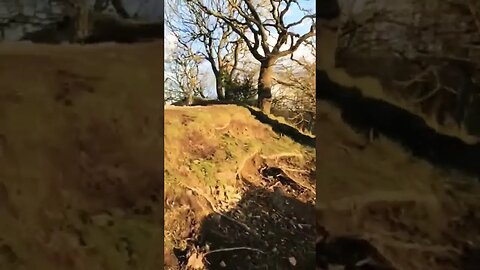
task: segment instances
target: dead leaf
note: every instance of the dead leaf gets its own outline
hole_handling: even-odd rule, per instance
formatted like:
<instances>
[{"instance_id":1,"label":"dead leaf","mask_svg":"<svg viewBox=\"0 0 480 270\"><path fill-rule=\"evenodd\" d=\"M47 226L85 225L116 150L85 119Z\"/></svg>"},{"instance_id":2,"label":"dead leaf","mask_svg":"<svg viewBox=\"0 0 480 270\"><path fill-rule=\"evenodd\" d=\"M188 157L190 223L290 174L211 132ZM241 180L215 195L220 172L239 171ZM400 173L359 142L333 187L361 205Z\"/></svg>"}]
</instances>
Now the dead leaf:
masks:
<instances>
[{"instance_id":1,"label":"dead leaf","mask_svg":"<svg viewBox=\"0 0 480 270\"><path fill-rule=\"evenodd\" d=\"M203 261L203 254L195 253L193 253L189 258L187 264L187 268L192 269L205 269L205 267Z\"/></svg>"}]
</instances>

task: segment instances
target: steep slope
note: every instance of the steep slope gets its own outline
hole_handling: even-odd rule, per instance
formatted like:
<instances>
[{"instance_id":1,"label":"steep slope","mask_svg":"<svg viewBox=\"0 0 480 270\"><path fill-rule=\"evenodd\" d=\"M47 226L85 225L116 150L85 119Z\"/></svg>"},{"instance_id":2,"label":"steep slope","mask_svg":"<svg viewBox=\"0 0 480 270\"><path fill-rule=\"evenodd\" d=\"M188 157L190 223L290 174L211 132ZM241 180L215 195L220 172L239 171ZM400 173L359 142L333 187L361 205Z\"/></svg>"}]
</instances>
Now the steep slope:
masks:
<instances>
[{"instance_id":1,"label":"steep slope","mask_svg":"<svg viewBox=\"0 0 480 270\"><path fill-rule=\"evenodd\" d=\"M436 167L427 161L413 156L407 149L383 136L371 142L364 133L358 133L345 122L338 108L324 101L317 101L317 149L318 157L317 190L318 232L327 238L318 240L317 251L318 265L357 265L355 269L390 269L419 270L476 269L480 263L480 211L480 185L473 179L440 167Z\"/></svg>"},{"instance_id":2,"label":"steep slope","mask_svg":"<svg viewBox=\"0 0 480 270\"><path fill-rule=\"evenodd\" d=\"M165 247L166 269L183 269L187 266L202 269L247 269L254 267L274 269L291 269L293 264L303 270L314 267L314 254L315 150L274 132L275 128L258 121L246 108L233 105L216 105L203 107L166 107L165 112Z\"/></svg>"}]
</instances>

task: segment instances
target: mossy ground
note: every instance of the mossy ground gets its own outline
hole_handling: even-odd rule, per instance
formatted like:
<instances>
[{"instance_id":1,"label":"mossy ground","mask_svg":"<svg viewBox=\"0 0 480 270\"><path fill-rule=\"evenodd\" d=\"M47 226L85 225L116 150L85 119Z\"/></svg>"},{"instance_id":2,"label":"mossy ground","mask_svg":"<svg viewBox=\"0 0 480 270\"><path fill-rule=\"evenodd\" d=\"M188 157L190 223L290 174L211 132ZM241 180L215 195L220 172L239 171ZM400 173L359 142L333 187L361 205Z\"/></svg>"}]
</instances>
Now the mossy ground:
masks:
<instances>
[{"instance_id":1,"label":"mossy ground","mask_svg":"<svg viewBox=\"0 0 480 270\"><path fill-rule=\"evenodd\" d=\"M244 246L250 244L249 233L234 225L231 220L222 221L211 217L218 214L227 215L255 231L267 226L271 233L276 230L274 224L250 224L251 220L242 215L236 215L238 211L250 216L255 212L253 204L240 211L239 206L255 201L257 209L262 209L264 215L276 210L265 204L265 196L273 195L273 188L263 180L259 172L263 166L271 166L287 163L308 173L297 174L295 178L314 191L315 150L297 143L286 136L278 135L268 126L256 120L246 108L233 105L216 105L203 107L178 107L168 106L165 110L165 168L169 171L165 176L165 217L166 239L165 251L167 258L166 269L182 268L192 262L188 260L197 254L209 254L206 250L200 251L208 245L212 248L220 248L228 246ZM266 250L267 254L256 258L256 254L248 254L226 253L221 255L221 259L210 257L210 264L203 261L205 269L217 269L222 261L234 269L246 269L253 266L257 260L266 260L266 264L274 264L273 258L265 259L272 250ZM267 241L264 234L260 239L264 239L261 244L257 243L249 246L261 248L265 241L280 250L280 245L271 239ZM311 246L305 250L295 251L302 256L310 253L310 260L313 255L313 235L312 231ZM209 234L213 227L215 231L228 230L227 239ZM314 192L304 198L304 203L314 205ZM307 257L299 257L299 264L307 264ZM173 250L180 250L185 253L184 257L174 254ZM289 215L302 215L301 211L292 211ZM288 159L292 155L302 156L297 160ZM264 190L255 196L251 195L258 189ZM266 160L278 154L278 160ZM293 239L291 235L287 238Z\"/></svg>"},{"instance_id":2,"label":"mossy ground","mask_svg":"<svg viewBox=\"0 0 480 270\"><path fill-rule=\"evenodd\" d=\"M163 166L161 157L163 153L162 79L162 43L128 45L108 44L89 46L48 46L22 43L0 44L0 216L0 269L116 269L160 269L162 265L161 245L163 240L161 193L163 186Z\"/></svg>"}]
</instances>

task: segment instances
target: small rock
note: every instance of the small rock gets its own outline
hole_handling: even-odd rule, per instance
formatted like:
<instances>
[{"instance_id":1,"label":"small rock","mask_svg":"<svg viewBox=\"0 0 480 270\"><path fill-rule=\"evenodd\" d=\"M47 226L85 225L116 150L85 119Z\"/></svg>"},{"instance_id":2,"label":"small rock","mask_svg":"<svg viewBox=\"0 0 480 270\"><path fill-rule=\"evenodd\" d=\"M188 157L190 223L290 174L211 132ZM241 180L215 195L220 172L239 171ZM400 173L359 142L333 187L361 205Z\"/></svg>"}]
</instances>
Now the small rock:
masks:
<instances>
[{"instance_id":1,"label":"small rock","mask_svg":"<svg viewBox=\"0 0 480 270\"><path fill-rule=\"evenodd\" d=\"M296 258L294 257L289 257L289 259L288 259L291 265L294 266L297 264Z\"/></svg>"},{"instance_id":2,"label":"small rock","mask_svg":"<svg viewBox=\"0 0 480 270\"><path fill-rule=\"evenodd\" d=\"M219 265L223 268L225 268L227 266L225 262L223 261L221 261Z\"/></svg>"}]
</instances>

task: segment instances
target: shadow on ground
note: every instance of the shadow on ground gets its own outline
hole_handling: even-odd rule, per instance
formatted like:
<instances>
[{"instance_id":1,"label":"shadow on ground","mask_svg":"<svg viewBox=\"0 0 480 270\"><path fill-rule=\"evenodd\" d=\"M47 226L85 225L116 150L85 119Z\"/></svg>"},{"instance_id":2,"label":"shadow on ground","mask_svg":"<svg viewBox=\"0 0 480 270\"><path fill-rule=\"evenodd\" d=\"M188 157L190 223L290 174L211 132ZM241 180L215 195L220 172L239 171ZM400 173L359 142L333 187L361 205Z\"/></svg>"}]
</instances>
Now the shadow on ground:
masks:
<instances>
[{"instance_id":1,"label":"shadow on ground","mask_svg":"<svg viewBox=\"0 0 480 270\"><path fill-rule=\"evenodd\" d=\"M206 217L201 224L199 236L195 244L200 250L204 257L205 269L292 269L294 264L296 269L313 269L315 264L315 211L312 203L306 203L293 198L296 194L284 186L277 184L273 187L274 191L267 189L255 187L247 184L248 190L234 209L224 213L214 213ZM180 264L187 264L186 252L182 254L176 253Z\"/></svg>"}]
</instances>

